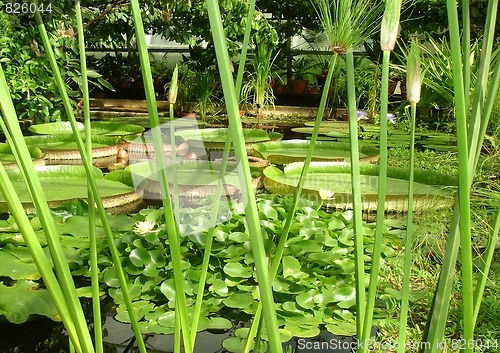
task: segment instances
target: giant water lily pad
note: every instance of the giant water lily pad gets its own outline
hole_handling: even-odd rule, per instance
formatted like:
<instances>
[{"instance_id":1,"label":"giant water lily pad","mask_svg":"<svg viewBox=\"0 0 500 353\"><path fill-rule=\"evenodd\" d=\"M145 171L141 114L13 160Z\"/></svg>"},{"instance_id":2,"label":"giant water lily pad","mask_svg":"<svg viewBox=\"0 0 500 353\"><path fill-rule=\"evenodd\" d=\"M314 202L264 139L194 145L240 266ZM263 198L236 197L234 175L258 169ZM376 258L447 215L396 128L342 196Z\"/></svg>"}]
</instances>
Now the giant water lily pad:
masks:
<instances>
[{"instance_id":1,"label":"giant water lily pad","mask_svg":"<svg viewBox=\"0 0 500 353\"><path fill-rule=\"evenodd\" d=\"M71 166L47 166L35 167L49 206L55 207L71 199L87 199L87 176L83 166ZM105 179L102 173L97 167L93 169L95 179L102 198L104 206L111 212L119 211L119 207L124 207L138 202L140 198L135 192L133 188L117 181ZM31 198L21 174L18 169L12 169L7 171L19 198L27 210L33 209ZM0 197L0 212L8 212L8 207L2 194Z\"/></svg>"},{"instance_id":2,"label":"giant water lily pad","mask_svg":"<svg viewBox=\"0 0 500 353\"><path fill-rule=\"evenodd\" d=\"M61 134L57 135L49 135L29 136L24 138L28 146L36 146L45 153L44 158L47 164L82 164L80 155L75 138L72 134ZM124 141L119 137L105 136L92 136L92 150L93 164L100 167L104 167L115 161L118 150L126 145Z\"/></svg>"},{"instance_id":3,"label":"giant water lily pad","mask_svg":"<svg viewBox=\"0 0 500 353\"><path fill-rule=\"evenodd\" d=\"M288 141L266 142L253 145L254 154L268 160L272 163L277 164L287 164L293 162L301 161L305 160L310 144L309 140L286 140ZM316 141L312 160L317 161L329 161L346 162L350 160L350 145L345 143L332 142L328 141ZM377 161L379 152L378 149L370 146L360 146L360 160L366 162Z\"/></svg>"},{"instance_id":4,"label":"giant water lily pad","mask_svg":"<svg viewBox=\"0 0 500 353\"><path fill-rule=\"evenodd\" d=\"M28 130L36 134L43 135L71 134L73 131L70 122L66 121L67 122L52 122L48 123L31 125ZM80 123L81 122L76 122L77 130L80 131L84 131L84 124Z\"/></svg>"},{"instance_id":5,"label":"giant water lily pad","mask_svg":"<svg viewBox=\"0 0 500 353\"><path fill-rule=\"evenodd\" d=\"M215 195L219 176L220 163L201 160L195 161L184 160L175 166L169 165L166 172L167 180L170 185L170 190L172 190L174 181L173 175L175 173L178 184L178 193L180 197L181 204L185 206L193 206L197 205L208 197ZM135 187L143 196L147 200L161 200L161 191L158 179L157 164L146 162L140 162L129 165L129 170ZM229 163L224 176L223 187L221 198L225 199L240 200L241 194L240 179L234 163ZM113 178L113 172L109 177Z\"/></svg>"},{"instance_id":6,"label":"giant water lily pad","mask_svg":"<svg viewBox=\"0 0 500 353\"><path fill-rule=\"evenodd\" d=\"M177 130L176 135L181 137L188 142L190 146L214 150L223 149L228 133L228 128L211 128L209 129L193 129L178 131ZM267 131L260 129L243 129L244 140L247 147L251 149L251 145L255 143L275 140L279 140L283 137L282 134L274 132L268 133Z\"/></svg>"},{"instance_id":7,"label":"giant water lily pad","mask_svg":"<svg viewBox=\"0 0 500 353\"><path fill-rule=\"evenodd\" d=\"M92 135L124 136L129 135L134 135L142 133L144 130L143 126L127 123L101 121L91 122L91 131ZM32 125L28 128L32 132L39 135L52 135L69 134L73 133L70 122L52 122L50 123ZM79 122L76 122L77 130L81 132L85 131L85 125Z\"/></svg>"},{"instance_id":8,"label":"giant water lily pad","mask_svg":"<svg viewBox=\"0 0 500 353\"><path fill-rule=\"evenodd\" d=\"M337 164L326 162L312 162L304 183L303 196L319 202L323 199L325 205L337 209L352 209L350 166L341 166ZM414 189L414 210L419 211L442 208L451 206L457 182L455 177L431 171L416 171ZM408 207L408 171L398 168L388 168L387 196L385 208L387 212L406 212ZM264 184L267 189L274 193L282 195L293 195L294 191L299 179L303 163L291 163L282 171L275 167L269 167L264 170L265 180ZM364 211L371 212L377 209L379 167L374 165L360 165L361 177L362 206Z\"/></svg>"},{"instance_id":9,"label":"giant water lily pad","mask_svg":"<svg viewBox=\"0 0 500 353\"><path fill-rule=\"evenodd\" d=\"M106 121L97 121L91 123L91 129L92 135L122 136L132 135L136 135L141 133L145 130L143 126L128 123L126 124L118 122Z\"/></svg>"},{"instance_id":10,"label":"giant water lily pad","mask_svg":"<svg viewBox=\"0 0 500 353\"><path fill-rule=\"evenodd\" d=\"M5 166L10 166L15 164L15 159L10 146L6 143L0 143L0 162ZM30 155L33 160L37 160L41 158L43 154L43 153L38 147L34 146L29 146L28 149Z\"/></svg>"}]
</instances>

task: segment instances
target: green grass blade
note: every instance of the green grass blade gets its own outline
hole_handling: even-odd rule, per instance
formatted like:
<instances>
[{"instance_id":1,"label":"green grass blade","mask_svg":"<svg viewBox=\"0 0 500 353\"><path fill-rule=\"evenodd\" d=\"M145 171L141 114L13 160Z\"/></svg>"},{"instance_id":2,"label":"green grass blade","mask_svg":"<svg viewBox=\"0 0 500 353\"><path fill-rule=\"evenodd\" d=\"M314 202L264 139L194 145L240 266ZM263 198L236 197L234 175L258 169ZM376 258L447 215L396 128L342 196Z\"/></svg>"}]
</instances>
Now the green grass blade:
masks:
<instances>
[{"instance_id":1,"label":"green grass blade","mask_svg":"<svg viewBox=\"0 0 500 353\"><path fill-rule=\"evenodd\" d=\"M497 211L494 227L492 230L491 235L486 248L485 252L482 257L481 267L479 273L479 277L477 281L474 296L474 326L475 326L479 312L484 291L488 278L488 274L491 266L497 242L500 229L500 211Z\"/></svg>"},{"instance_id":2,"label":"green grass blade","mask_svg":"<svg viewBox=\"0 0 500 353\"><path fill-rule=\"evenodd\" d=\"M474 126L473 128L486 130L486 124L481 123L482 106L485 104L485 97L488 90L488 80L490 76L490 72L492 53L495 36L495 25L497 16L498 0L493 0L488 2L488 8L485 29L485 37L483 37L483 42L477 80L473 95L473 100L471 112L470 124ZM471 146L478 147L477 139L481 135L473 135L469 137L469 142ZM498 80L496 81L490 81L497 84L498 84ZM496 94L492 96L496 98Z\"/></svg>"},{"instance_id":3,"label":"green grass blade","mask_svg":"<svg viewBox=\"0 0 500 353\"><path fill-rule=\"evenodd\" d=\"M356 111L356 105L353 50L351 48L346 54L346 63L347 83L349 123L351 170L352 193L353 205L353 221L355 257L356 297L356 318L357 333L358 337L362 337L366 305L364 258L363 230L362 215L362 205L360 181L359 155L358 136L358 125Z\"/></svg>"},{"instance_id":4,"label":"green grass blade","mask_svg":"<svg viewBox=\"0 0 500 353\"><path fill-rule=\"evenodd\" d=\"M99 288L99 275L97 249L96 224L95 220L96 216L95 207L92 206L96 203L89 183L88 186L88 199L89 209L88 213L89 221L89 236L90 260L91 284L93 313L94 335L95 349L97 353L103 353L103 337ZM80 2L79 0L75 0L75 4L80 61L81 71L81 87L84 112L84 118L87 154L92 155L92 150L91 128L90 113L90 103L88 81L85 46L84 33ZM87 168L91 169L90 164Z\"/></svg>"},{"instance_id":5,"label":"green grass blade","mask_svg":"<svg viewBox=\"0 0 500 353\"><path fill-rule=\"evenodd\" d=\"M253 194L252 182L239 114L239 104L230 67L230 60L227 50L226 41L219 8L217 0L207 0L207 5L211 29L216 51L217 58L228 115L230 121L229 126L230 133L234 135L234 149L241 165L243 193L249 233L251 238L252 252L254 256L258 283L261 299L263 303L264 314L270 349L274 353L280 353L282 350L269 273L260 224L255 198Z\"/></svg>"},{"instance_id":6,"label":"green grass blade","mask_svg":"<svg viewBox=\"0 0 500 353\"><path fill-rule=\"evenodd\" d=\"M180 321L185 351L189 353L193 351L193 345L189 333L189 326L185 293L183 289L184 283L181 266L181 251L176 220L172 209L166 171L166 161L162 158L156 158L156 162L158 166L159 179L162 196L163 209L166 223L166 229L171 252L174 276L174 283L177 297L178 305L177 309L180 316ZM162 139L159 127L160 126L151 71L140 7L139 6L138 0L131 0L131 8L137 42L139 56L150 120L151 124L155 156L163 156Z\"/></svg>"}]
</instances>

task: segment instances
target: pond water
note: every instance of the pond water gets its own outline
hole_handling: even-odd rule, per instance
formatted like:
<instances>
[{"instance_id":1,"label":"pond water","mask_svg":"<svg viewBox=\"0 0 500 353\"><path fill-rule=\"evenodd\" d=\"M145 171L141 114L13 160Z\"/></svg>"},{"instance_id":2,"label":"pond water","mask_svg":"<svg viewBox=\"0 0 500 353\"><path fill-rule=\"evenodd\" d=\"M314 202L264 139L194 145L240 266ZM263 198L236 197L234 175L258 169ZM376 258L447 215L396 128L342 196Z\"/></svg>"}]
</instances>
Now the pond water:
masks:
<instances>
[{"instance_id":1,"label":"pond water","mask_svg":"<svg viewBox=\"0 0 500 353\"><path fill-rule=\"evenodd\" d=\"M5 323L0 323L0 353L64 353L69 352L68 339L62 324L46 319L39 319L20 325ZM296 353L349 353L355 342L353 337L337 336L323 330L319 336L307 339L295 338L283 344L284 351L291 349ZM138 351L136 347L133 333L129 325L121 323L108 316L105 320L103 328L105 334L104 341L104 353L134 353ZM228 333L218 333L202 332L198 334L194 353L223 353L227 351L222 348L222 341L231 335ZM147 335L144 340L149 353L173 353L173 335Z\"/></svg>"}]
</instances>

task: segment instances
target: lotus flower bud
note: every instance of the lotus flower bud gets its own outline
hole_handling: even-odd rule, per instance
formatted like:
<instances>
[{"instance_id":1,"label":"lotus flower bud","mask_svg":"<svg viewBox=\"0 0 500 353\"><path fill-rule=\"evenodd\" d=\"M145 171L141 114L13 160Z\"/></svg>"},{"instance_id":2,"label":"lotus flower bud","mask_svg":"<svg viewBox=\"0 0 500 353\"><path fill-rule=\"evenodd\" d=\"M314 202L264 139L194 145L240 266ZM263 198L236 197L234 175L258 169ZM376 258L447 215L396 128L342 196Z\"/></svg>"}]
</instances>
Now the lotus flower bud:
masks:
<instances>
[{"instance_id":1,"label":"lotus flower bud","mask_svg":"<svg viewBox=\"0 0 500 353\"><path fill-rule=\"evenodd\" d=\"M178 90L178 67L177 64L173 72L172 78L170 83L168 99L169 104L175 104L176 102Z\"/></svg>"},{"instance_id":2,"label":"lotus flower bud","mask_svg":"<svg viewBox=\"0 0 500 353\"><path fill-rule=\"evenodd\" d=\"M382 20L381 31L381 51L391 51L394 49L398 33L402 0L386 0L386 4L385 9Z\"/></svg>"},{"instance_id":3,"label":"lotus flower bud","mask_svg":"<svg viewBox=\"0 0 500 353\"><path fill-rule=\"evenodd\" d=\"M416 40L412 40L410 51L408 56L407 67L407 77L406 81L407 89L407 100L411 103L418 103L420 99L422 80L420 69L420 51L418 43Z\"/></svg>"}]
</instances>

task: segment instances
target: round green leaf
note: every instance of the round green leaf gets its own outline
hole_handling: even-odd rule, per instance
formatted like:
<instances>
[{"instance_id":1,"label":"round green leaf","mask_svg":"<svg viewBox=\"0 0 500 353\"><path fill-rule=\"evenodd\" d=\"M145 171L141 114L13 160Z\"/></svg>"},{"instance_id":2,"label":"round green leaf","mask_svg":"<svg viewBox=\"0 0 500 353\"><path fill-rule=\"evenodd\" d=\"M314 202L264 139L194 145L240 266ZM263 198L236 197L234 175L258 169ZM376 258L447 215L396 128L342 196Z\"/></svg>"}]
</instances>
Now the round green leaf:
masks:
<instances>
[{"instance_id":1,"label":"round green leaf","mask_svg":"<svg viewBox=\"0 0 500 353\"><path fill-rule=\"evenodd\" d=\"M137 266L138 267L142 267L152 262L151 256L150 255L148 251L144 248L137 248L132 250L129 256L129 258L133 265Z\"/></svg>"},{"instance_id":2,"label":"round green leaf","mask_svg":"<svg viewBox=\"0 0 500 353\"><path fill-rule=\"evenodd\" d=\"M296 298L296 302L303 308L308 309L312 309L315 305L314 301L314 297L312 296L308 293L301 293L303 294L299 294Z\"/></svg>"},{"instance_id":3,"label":"round green leaf","mask_svg":"<svg viewBox=\"0 0 500 353\"><path fill-rule=\"evenodd\" d=\"M343 284L336 288L335 288L332 294L333 300L336 302L348 301L356 298L356 294L354 286L346 284Z\"/></svg>"},{"instance_id":4,"label":"round green leaf","mask_svg":"<svg viewBox=\"0 0 500 353\"><path fill-rule=\"evenodd\" d=\"M233 262L225 265L223 269L224 272L231 277L242 278L248 278L252 277L252 270L250 267L246 267L241 264L241 263L237 262Z\"/></svg>"}]
</instances>

